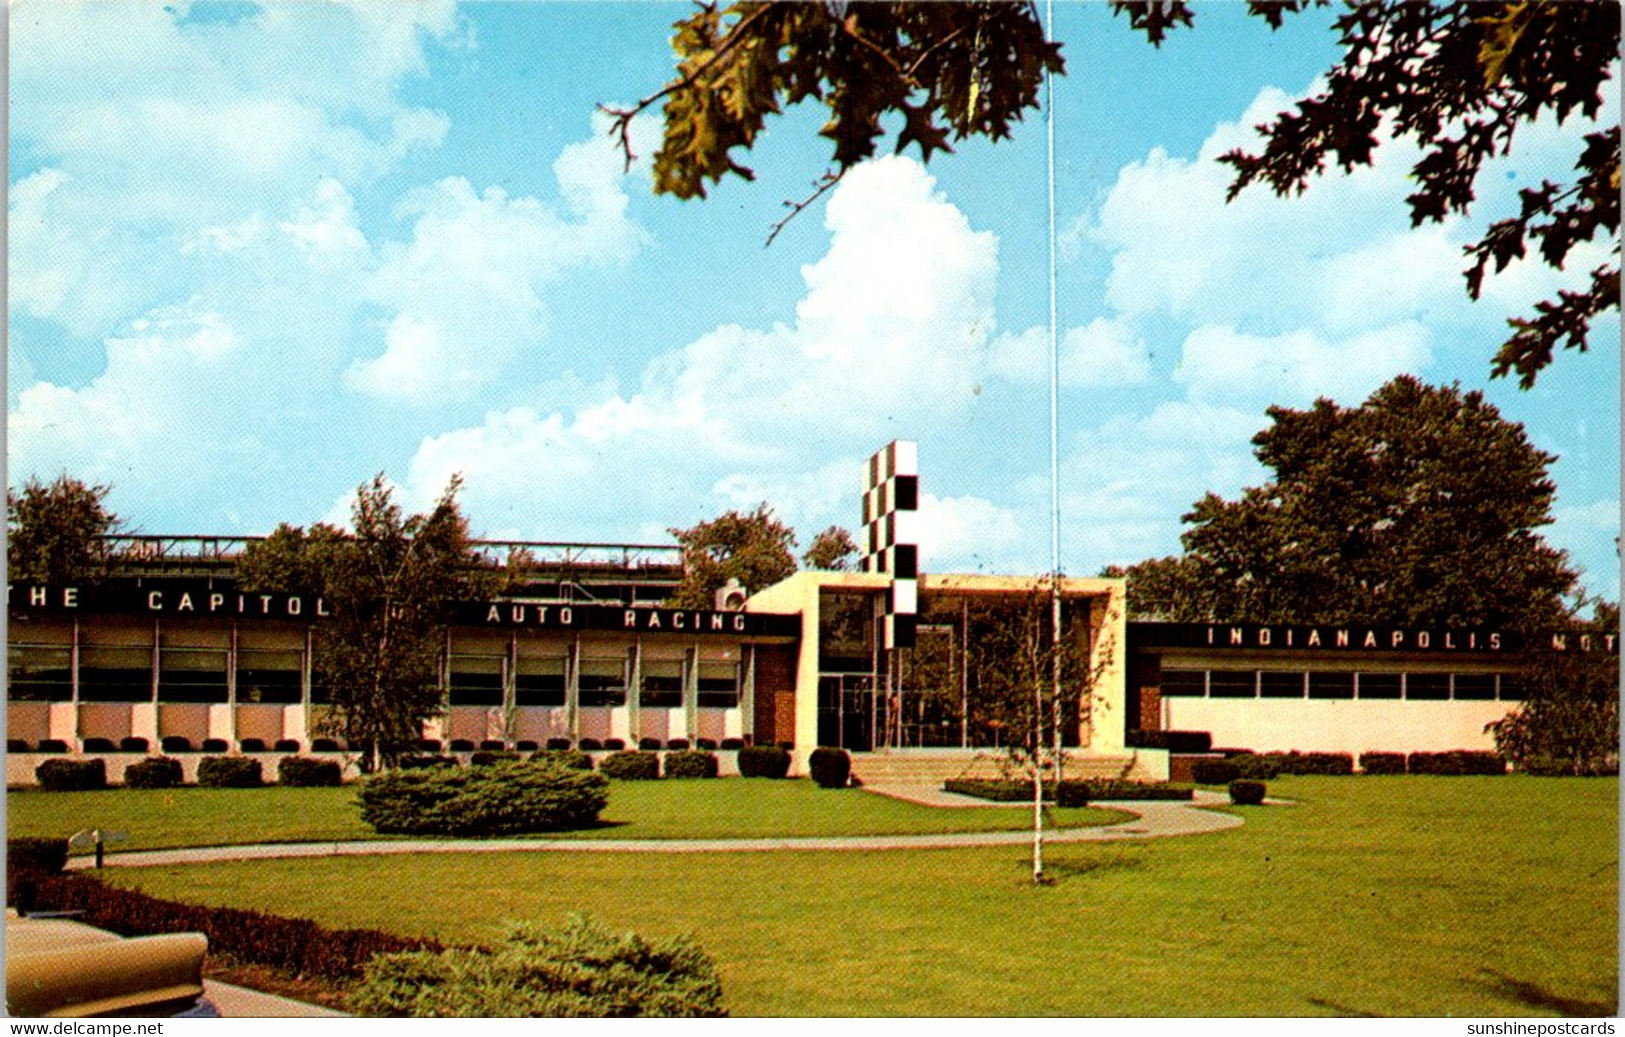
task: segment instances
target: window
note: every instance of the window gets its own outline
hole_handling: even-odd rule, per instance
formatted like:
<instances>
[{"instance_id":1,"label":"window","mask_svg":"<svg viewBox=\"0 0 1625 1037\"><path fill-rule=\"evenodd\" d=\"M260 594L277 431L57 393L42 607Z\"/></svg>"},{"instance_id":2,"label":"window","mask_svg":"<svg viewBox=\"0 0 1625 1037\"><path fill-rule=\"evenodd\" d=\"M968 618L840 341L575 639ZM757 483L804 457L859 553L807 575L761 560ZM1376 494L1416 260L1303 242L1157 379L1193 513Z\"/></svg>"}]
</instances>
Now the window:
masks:
<instances>
[{"instance_id":1,"label":"window","mask_svg":"<svg viewBox=\"0 0 1625 1037\"><path fill-rule=\"evenodd\" d=\"M581 672L579 678L580 705L585 706L623 706L626 702L627 679L626 672L627 663L624 657L611 658L586 658L581 661Z\"/></svg>"},{"instance_id":2,"label":"window","mask_svg":"<svg viewBox=\"0 0 1625 1037\"><path fill-rule=\"evenodd\" d=\"M1201 670L1173 669L1162 669L1160 694L1164 697L1203 697L1206 692L1206 672Z\"/></svg>"},{"instance_id":3,"label":"window","mask_svg":"<svg viewBox=\"0 0 1625 1037\"><path fill-rule=\"evenodd\" d=\"M1358 678L1358 697L1362 699L1399 699L1401 695L1401 675L1392 673L1359 673Z\"/></svg>"},{"instance_id":4,"label":"window","mask_svg":"<svg viewBox=\"0 0 1625 1037\"><path fill-rule=\"evenodd\" d=\"M1232 671L1216 670L1209 673L1209 696L1215 698L1251 698L1257 695L1257 672L1252 670L1242 671Z\"/></svg>"},{"instance_id":5,"label":"window","mask_svg":"<svg viewBox=\"0 0 1625 1037\"><path fill-rule=\"evenodd\" d=\"M80 699L87 702L148 702L152 700L152 653L150 647L106 647L86 646L80 650Z\"/></svg>"},{"instance_id":6,"label":"window","mask_svg":"<svg viewBox=\"0 0 1625 1037\"><path fill-rule=\"evenodd\" d=\"M1494 674L1455 674L1453 680L1453 697L1458 700L1491 700L1495 699L1496 679Z\"/></svg>"},{"instance_id":7,"label":"window","mask_svg":"<svg viewBox=\"0 0 1625 1037\"><path fill-rule=\"evenodd\" d=\"M515 701L518 706L562 706L566 704L566 662L564 658L527 658L522 656L518 659L515 680Z\"/></svg>"},{"instance_id":8,"label":"window","mask_svg":"<svg viewBox=\"0 0 1625 1037\"><path fill-rule=\"evenodd\" d=\"M497 655L451 655L448 664L448 703L453 706L501 706L504 700L503 687L504 657Z\"/></svg>"},{"instance_id":9,"label":"window","mask_svg":"<svg viewBox=\"0 0 1625 1037\"><path fill-rule=\"evenodd\" d=\"M226 651L217 649L181 649L163 648L160 653L160 665L158 699L165 702L222 703L228 701L227 671L228 655Z\"/></svg>"},{"instance_id":10,"label":"window","mask_svg":"<svg viewBox=\"0 0 1625 1037\"><path fill-rule=\"evenodd\" d=\"M1263 698L1303 698L1305 693L1305 673L1298 671L1267 671L1260 671L1260 691Z\"/></svg>"},{"instance_id":11,"label":"window","mask_svg":"<svg viewBox=\"0 0 1625 1037\"><path fill-rule=\"evenodd\" d=\"M1338 672L1320 672L1312 671L1309 675L1309 697L1315 699L1351 699L1355 697L1355 677L1354 673ZM1362 685L1361 696L1365 698L1365 692ZM1397 685L1393 697L1397 697Z\"/></svg>"},{"instance_id":12,"label":"window","mask_svg":"<svg viewBox=\"0 0 1625 1037\"><path fill-rule=\"evenodd\" d=\"M237 654L236 699L241 703L297 704L301 699L302 653L296 650L281 651L263 650L239 650Z\"/></svg>"},{"instance_id":13,"label":"window","mask_svg":"<svg viewBox=\"0 0 1625 1037\"><path fill-rule=\"evenodd\" d=\"M1420 674L1407 674L1405 681L1406 698L1413 700L1445 700L1449 698L1449 674L1422 673Z\"/></svg>"},{"instance_id":14,"label":"window","mask_svg":"<svg viewBox=\"0 0 1625 1037\"><path fill-rule=\"evenodd\" d=\"M15 701L69 701L72 697L71 670L71 649L65 646L12 645L8 653L8 697Z\"/></svg>"},{"instance_id":15,"label":"window","mask_svg":"<svg viewBox=\"0 0 1625 1037\"><path fill-rule=\"evenodd\" d=\"M1532 684L1531 680L1524 675L1506 674L1500 677L1499 686L1499 693L1501 701L1521 701L1527 698Z\"/></svg>"},{"instance_id":16,"label":"window","mask_svg":"<svg viewBox=\"0 0 1625 1037\"><path fill-rule=\"evenodd\" d=\"M641 666L641 684L639 703L641 707L656 708L674 708L683 706L683 665L681 660L644 659Z\"/></svg>"},{"instance_id":17,"label":"window","mask_svg":"<svg viewBox=\"0 0 1625 1037\"><path fill-rule=\"evenodd\" d=\"M698 705L703 708L733 708L739 705L739 664L731 662L720 662L714 663L700 662L698 676Z\"/></svg>"}]
</instances>

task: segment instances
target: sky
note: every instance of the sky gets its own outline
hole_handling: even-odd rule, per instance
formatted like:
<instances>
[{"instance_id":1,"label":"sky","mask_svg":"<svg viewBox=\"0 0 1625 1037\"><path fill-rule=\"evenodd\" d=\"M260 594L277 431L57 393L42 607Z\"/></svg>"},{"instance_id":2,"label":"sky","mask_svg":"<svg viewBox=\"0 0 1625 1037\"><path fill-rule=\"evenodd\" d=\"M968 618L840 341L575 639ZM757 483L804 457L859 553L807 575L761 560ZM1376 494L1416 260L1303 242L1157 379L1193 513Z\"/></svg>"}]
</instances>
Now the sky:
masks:
<instances>
[{"instance_id":1,"label":"sky","mask_svg":"<svg viewBox=\"0 0 1625 1037\"><path fill-rule=\"evenodd\" d=\"M384 471L408 508L426 508L458 472L473 533L508 540L672 543L668 530L766 501L808 543L831 523L858 529L863 459L895 437L919 442L923 570L1028 573L1050 568L1048 219L1044 115L1033 111L1006 142L966 141L922 166L916 150L865 162L765 246L786 200L803 198L830 160L819 110L807 104L773 121L744 161L757 172L688 202L653 195L647 165L660 133L652 118L634 125L635 164L627 171L596 108L653 94L671 73L670 26L689 6L633 3L76 4L20 0L10 7L8 482L66 474L113 487L107 502L133 532L262 535L281 522L345 521L357 485ZM1252 189L1226 204L1227 168L1214 160L1314 85L1338 54L1319 12L1275 32L1231 2L1198 6L1196 25L1154 49L1099 3L1058 2L1053 26L1069 68L1054 84L1062 569L1075 574L1178 552L1182 513L1209 490L1229 498L1267 478L1249 446L1271 404L1303 408L1322 395L1352 406L1399 373L1480 391L1557 461L1551 543L1569 552L1591 593L1618 598L1620 330L1616 315L1594 327L1588 354L1563 353L1529 392L1489 372L1508 320L1567 281L1539 263L1517 263L1467 299L1461 251L1529 185L1568 175L1584 123L1525 127L1513 155L1487 167L1471 214L1412 231L1404 202L1414 147L1390 142L1372 168L1326 176L1297 198ZM1586 246L1569 263L1586 271L1605 253ZM1619 121L1616 95L1600 121Z\"/></svg>"}]
</instances>

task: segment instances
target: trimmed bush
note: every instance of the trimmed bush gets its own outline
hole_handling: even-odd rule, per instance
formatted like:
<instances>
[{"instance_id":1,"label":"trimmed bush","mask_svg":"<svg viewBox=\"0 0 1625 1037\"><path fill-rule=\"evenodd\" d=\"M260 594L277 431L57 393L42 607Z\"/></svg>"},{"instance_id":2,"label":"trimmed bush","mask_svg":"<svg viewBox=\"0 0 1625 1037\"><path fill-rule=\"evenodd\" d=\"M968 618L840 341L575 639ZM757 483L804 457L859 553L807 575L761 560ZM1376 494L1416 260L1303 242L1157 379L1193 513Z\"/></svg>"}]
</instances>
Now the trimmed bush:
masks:
<instances>
[{"instance_id":1,"label":"trimmed bush","mask_svg":"<svg viewBox=\"0 0 1625 1037\"><path fill-rule=\"evenodd\" d=\"M403 770L410 770L444 766L455 767L460 766L459 762L454 756L429 754L400 757L396 763L396 768Z\"/></svg>"},{"instance_id":2,"label":"trimmed bush","mask_svg":"<svg viewBox=\"0 0 1625 1037\"><path fill-rule=\"evenodd\" d=\"M1189 800L1193 798L1192 790L1188 786L1137 782L1113 779L1064 779L1057 788L1054 782L1046 781L1044 787L1045 801L1060 807L1075 808L1100 800ZM1034 794L1031 779L952 779L944 783L945 791L1001 802L1031 802Z\"/></svg>"},{"instance_id":3,"label":"trimmed bush","mask_svg":"<svg viewBox=\"0 0 1625 1037\"><path fill-rule=\"evenodd\" d=\"M1236 780L1229 783L1228 789L1231 802L1236 805L1258 806L1263 804L1266 792L1266 786L1264 782L1247 780Z\"/></svg>"},{"instance_id":4,"label":"trimmed bush","mask_svg":"<svg viewBox=\"0 0 1625 1037\"><path fill-rule=\"evenodd\" d=\"M299 741L292 739L279 739L274 742L273 751L278 752L292 754L298 754L301 750L301 746Z\"/></svg>"},{"instance_id":5,"label":"trimmed bush","mask_svg":"<svg viewBox=\"0 0 1625 1037\"><path fill-rule=\"evenodd\" d=\"M1455 750L1443 752L1416 752L1409 755L1408 768L1411 774L1441 775L1445 776L1490 775L1498 776L1506 774L1506 763L1498 754L1488 751Z\"/></svg>"},{"instance_id":6,"label":"trimmed bush","mask_svg":"<svg viewBox=\"0 0 1625 1037\"><path fill-rule=\"evenodd\" d=\"M1256 766L1260 772L1272 768L1274 773L1252 773L1244 765L1241 777L1249 779L1262 778L1267 779L1282 775L1333 775L1344 776L1353 774L1354 761L1351 754L1318 752L1302 753L1295 750L1287 753L1271 752L1255 758L1267 762ZM1244 758L1238 756L1233 762L1240 764Z\"/></svg>"},{"instance_id":7,"label":"trimmed bush","mask_svg":"<svg viewBox=\"0 0 1625 1037\"><path fill-rule=\"evenodd\" d=\"M811 752L809 760L809 775L820 788L843 788L847 785L851 770L851 758L844 749L830 747L817 747Z\"/></svg>"},{"instance_id":8,"label":"trimmed bush","mask_svg":"<svg viewBox=\"0 0 1625 1037\"><path fill-rule=\"evenodd\" d=\"M1364 774L1379 775L1405 774L1407 769L1406 754L1394 752L1367 752L1359 756L1359 768Z\"/></svg>"},{"instance_id":9,"label":"trimmed bush","mask_svg":"<svg viewBox=\"0 0 1625 1037\"><path fill-rule=\"evenodd\" d=\"M1192 762L1192 780L1198 785L1228 785L1240 778L1240 769L1238 765L1228 760L1200 759Z\"/></svg>"},{"instance_id":10,"label":"trimmed bush","mask_svg":"<svg viewBox=\"0 0 1625 1037\"><path fill-rule=\"evenodd\" d=\"M608 756L599 764L599 772L605 777L618 780L647 780L658 779L660 774L658 755L649 752L633 751L619 751Z\"/></svg>"},{"instance_id":11,"label":"trimmed bush","mask_svg":"<svg viewBox=\"0 0 1625 1037\"><path fill-rule=\"evenodd\" d=\"M716 757L709 752L696 750L680 750L667 753L663 762L663 773L665 778L715 778L718 774L718 763Z\"/></svg>"},{"instance_id":12,"label":"trimmed bush","mask_svg":"<svg viewBox=\"0 0 1625 1037\"><path fill-rule=\"evenodd\" d=\"M42 753L64 753L68 751L66 742L64 740L52 738L47 738L40 741L35 748L35 751Z\"/></svg>"},{"instance_id":13,"label":"trimmed bush","mask_svg":"<svg viewBox=\"0 0 1625 1037\"><path fill-rule=\"evenodd\" d=\"M218 738L205 738L201 744L201 752L222 753L229 751L229 745L226 740Z\"/></svg>"},{"instance_id":14,"label":"trimmed bush","mask_svg":"<svg viewBox=\"0 0 1625 1037\"><path fill-rule=\"evenodd\" d=\"M576 770L589 771L593 770L593 760L587 753L568 749L551 749L539 751L531 756L532 761Z\"/></svg>"},{"instance_id":15,"label":"trimmed bush","mask_svg":"<svg viewBox=\"0 0 1625 1037\"><path fill-rule=\"evenodd\" d=\"M360 1015L380 1017L725 1017L720 981L711 958L687 937L647 940L631 932L617 933L580 917L573 917L562 931L552 933L535 924L513 924L496 948L458 948L435 953L424 951L382 955L370 962L351 994L351 1008Z\"/></svg>"},{"instance_id":16,"label":"trimmed bush","mask_svg":"<svg viewBox=\"0 0 1625 1037\"><path fill-rule=\"evenodd\" d=\"M342 785L342 770L338 761L295 756L287 756L280 760L278 766L278 785L290 787L335 787Z\"/></svg>"},{"instance_id":17,"label":"trimmed bush","mask_svg":"<svg viewBox=\"0 0 1625 1037\"><path fill-rule=\"evenodd\" d=\"M690 749L690 743L688 739L684 738L674 738L667 741L665 745L665 749L678 751Z\"/></svg>"},{"instance_id":18,"label":"trimmed bush","mask_svg":"<svg viewBox=\"0 0 1625 1037\"><path fill-rule=\"evenodd\" d=\"M572 744L570 738L554 737L546 740L545 745L545 750L568 750L572 748Z\"/></svg>"},{"instance_id":19,"label":"trimmed bush","mask_svg":"<svg viewBox=\"0 0 1625 1037\"><path fill-rule=\"evenodd\" d=\"M638 740L638 749L641 751L659 751L662 747L662 743L660 739L649 737L643 737Z\"/></svg>"},{"instance_id":20,"label":"trimmed bush","mask_svg":"<svg viewBox=\"0 0 1625 1037\"><path fill-rule=\"evenodd\" d=\"M265 743L262 739L250 737L239 740L239 751L246 753L258 753L266 751Z\"/></svg>"},{"instance_id":21,"label":"trimmed bush","mask_svg":"<svg viewBox=\"0 0 1625 1037\"><path fill-rule=\"evenodd\" d=\"M1015 779L950 779L944 782L944 791L997 802L1031 802L1033 797L1032 785L1030 781Z\"/></svg>"},{"instance_id":22,"label":"trimmed bush","mask_svg":"<svg viewBox=\"0 0 1625 1037\"><path fill-rule=\"evenodd\" d=\"M197 784L202 787L227 788L245 788L258 787L263 784L263 773L260 761L243 757L221 756L209 756L200 760L197 772Z\"/></svg>"},{"instance_id":23,"label":"trimmed bush","mask_svg":"<svg viewBox=\"0 0 1625 1037\"><path fill-rule=\"evenodd\" d=\"M1277 758L1250 752L1229 757L1225 760L1237 768L1239 778L1246 780L1272 780L1280 774L1280 765Z\"/></svg>"},{"instance_id":24,"label":"trimmed bush","mask_svg":"<svg viewBox=\"0 0 1625 1037\"><path fill-rule=\"evenodd\" d=\"M162 738L160 742L161 751L165 753L180 752L191 752L193 748L191 740L184 736L169 735Z\"/></svg>"},{"instance_id":25,"label":"trimmed bush","mask_svg":"<svg viewBox=\"0 0 1625 1037\"><path fill-rule=\"evenodd\" d=\"M742 777L784 778L787 774L791 761L790 752L778 746L751 746L742 748L738 751L738 766Z\"/></svg>"},{"instance_id":26,"label":"trimmed bush","mask_svg":"<svg viewBox=\"0 0 1625 1037\"><path fill-rule=\"evenodd\" d=\"M22 739L8 739L6 743L7 753L25 753L29 751L29 745L27 741Z\"/></svg>"},{"instance_id":27,"label":"trimmed bush","mask_svg":"<svg viewBox=\"0 0 1625 1037\"><path fill-rule=\"evenodd\" d=\"M471 752L475 750L474 742L466 739L452 739L449 744L449 751L454 753L459 752Z\"/></svg>"},{"instance_id":28,"label":"trimmed bush","mask_svg":"<svg viewBox=\"0 0 1625 1037\"><path fill-rule=\"evenodd\" d=\"M537 742L533 740L520 740L514 743L514 750L518 752L529 752L533 753L537 751L539 747Z\"/></svg>"},{"instance_id":29,"label":"trimmed bush","mask_svg":"<svg viewBox=\"0 0 1625 1037\"><path fill-rule=\"evenodd\" d=\"M184 781L182 767L180 761L166 756L158 756L134 763L125 769L123 780L126 787L133 788L169 788L181 785Z\"/></svg>"},{"instance_id":30,"label":"trimmed bush","mask_svg":"<svg viewBox=\"0 0 1625 1037\"><path fill-rule=\"evenodd\" d=\"M100 759L91 760L51 759L43 762L35 768L35 775L41 787L48 791L81 791L105 789L107 785L105 761Z\"/></svg>"},{"instance_id":31,"label":"trimmed bush","mask_svg":"<svg viewBox=\"0 0 1625 1037\"><path fill-rule=\"evenodd\" d=\"M706 738L699 738L696 742L696 748L705 751L716 751L718 747L717 740Z\"/></svg>"},{"instance_id":32,"label":"trimmed bush","mask_svg":"<svg viewBox=\"0 0 1625 1037\"><path fill-rule=\"evenodd\" d=\"M480 751L493 752L505 751L508 747L504 741L497 739L489 739L480 741L479 746Z\"/></svg>"},{"instance_id":33,"label":"trimmed bush","mask_svg":"<svg viewBox=\"0 0 1625 1037\"><path fill-rule=\"evenodd\" d=\"M725 738L721 740L719 747L723 751L736 751L742 749L744 745L743 740L738 738Z\"/></svg>"},{"instance_id":34,"label":"trimmed bush","mask_svg":"<svg viewBox=\"0 0 1625 1037\"><path fill-rule=\"evenodd\" d=\"M611 751L622 751L626 749L626 745L625 741L619 738L608 738L604 740L603 749Z\"/></svg>"},{"instance_id":35,"label":"trimmed bush","mask_svg":"<svg viewBox=\"0 0 1625 1037\"><path fill-rule=\"evenodd\" d=\"M493 764L519 761L521 757L518 752L506 750L482 750L473 753L470 758L470 766L488 766Z\"/></svg>"},{"instance_id":36,"label":"trimmed bush","mask_svg":"<svg viewBox=\"0 0 1625 1037\"><path fill-rule=\"evenodd\" d=\"M601 751L603 747L599 740L592 738L582 738L579 744L579 748L583 751Z\"/></svg>"},{"instance_id":37,"label":"trimmed bush","mask_svg":"<svg viewBox=\"0 0 1625 1037\"><path fill-rule=\"evenodd\" d=\"M432 834L481 837L574 829L592 826L608 801L608 782L601 775L538 763L505 763L481 767L398 770L371 777L360 790L361 819L381 833Z\"/></svg>"},{"instance_id":38,"label":"trimmed bush","mask_svg":"<svg viewBox=\"0 0 1625 1037\"><path fill-rule=\"evenodd\" d=\"M312 740L311 747L311 751L316 752L328 752L339 751L340 748L338 743L335 739L324 737L319 737ZM205 742L205 751L211 749Z\"/></svg>"},{"instance_id":39,"label":"trimmed bush","mask_svg":"<svg viewBox=\"0 0 1625 1037\"><path fill-rule=\"evenodd\" d=\"M437 739L420 739L417 743L417 748L420 753L431 754L437 754L441 752L443 746L441 740Z\"/></svg>"},{"instance_id":40,"label":"trimmed bush","mask_svg":"<svg viewBox=\"0 0 1625 1037\"><path fill-rule=\"evenodd\" d=\"M139 753L144 753L148 751L150 746L149 740L143 737L132 737L122 738L119 743L120 752Z\"/></svg>"},{"instance_id":41,"label":"trimmed bush","mask_svg":"<svg viewBox=\"0 0 1625 1037\"><path fill-rule=\"evenodd\" d=\"M17 837L7 839L6 862L6 903L16 907L19 913L25 914L35 910L38 899L38 886L41 882L61 873L67 860L69 847L66 837Z\"/></svg>"},{"instance_id":42,"label":"trimmed bush","mask_svg":"<svg viewBox=\"0 0 1625 1037\"><path fill-rule=\"evenodd\" d=\"M88 753L92 752L99 753L110 753L116 751L116 746L110 739L102 737L88 737L83 740L84 751Z\"/></svg>"}]
</instances>

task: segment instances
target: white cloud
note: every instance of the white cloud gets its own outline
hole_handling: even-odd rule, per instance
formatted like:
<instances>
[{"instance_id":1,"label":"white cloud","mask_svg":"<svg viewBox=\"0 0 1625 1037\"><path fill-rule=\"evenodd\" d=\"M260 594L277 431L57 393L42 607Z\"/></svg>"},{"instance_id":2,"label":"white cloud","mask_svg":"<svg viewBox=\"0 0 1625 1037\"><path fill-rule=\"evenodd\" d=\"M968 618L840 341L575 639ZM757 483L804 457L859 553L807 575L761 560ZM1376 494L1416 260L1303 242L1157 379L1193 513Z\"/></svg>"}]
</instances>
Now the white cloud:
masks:
<instances>
[{"instance_id":1,"label":"white cloud","mask_svg":"<svg viewBox=\"0 0 1625 1037\"><path fill-rule=\"evenodd\" d=\"M1303 405L1325 395L1351 406L1397 374L1421 370L1431 362L1429 331L1417 323L1409 322L1357 335L1343 341L1329 341L1308 328L1275 336L1247 335L1227 326L1204 325L1191 331L1184 343L1181 362L1172 378L1186 386L1192 401L1251 404L1259 414L1267 404Z\"/></svg>"},{"instance_id":2,"label":"white cloud","mask_svg":"<svg viewBox=\"0 0 1625 1037\"><path fill-rule=\"evenodd\" d=\"M1082 388L1114 388L1144 385L1152 379L1150 356L1144 340L1127 321L1097 318L1087 325L1066 329L1059 341L1059 379L1062 386ZM1050 370L1048 333L1045 327L1034 327L1018 334L1003 334L990 346L989 373L1017 384L1047 384Z\"/></svg>"},{"instance_id":3,"label":"white cloud","mask_svg":"<svg viewBox=\"0 0 1625 1037\"><path fill-rule=\"evenodd\" d=\"M1023 527L1014 510L979 496L945 497L923 492L920 498L916 526L923 570L941 566L953 559L996 558L1016 547L1023 538Z\"/></svg>"}]
</instances>

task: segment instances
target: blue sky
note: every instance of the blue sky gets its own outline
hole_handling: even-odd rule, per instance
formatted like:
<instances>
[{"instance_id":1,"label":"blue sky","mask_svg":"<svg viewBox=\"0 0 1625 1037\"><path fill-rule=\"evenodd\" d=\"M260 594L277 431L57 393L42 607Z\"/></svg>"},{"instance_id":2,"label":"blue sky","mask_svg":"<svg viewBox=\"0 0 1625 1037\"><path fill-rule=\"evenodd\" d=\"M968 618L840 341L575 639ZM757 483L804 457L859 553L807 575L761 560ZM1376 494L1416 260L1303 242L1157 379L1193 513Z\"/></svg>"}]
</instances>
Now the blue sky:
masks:
<instances>
[{"instance_id":1,"label":"blue sky","mask_svg":"<svg viewBox=\"0 0 1625 1037\"><path fill-rule=\"evenodd\" d=\"M113 485L112 506L141 532L265 533L277 523L343 519L355 486L382 469L412 507L429 503L456 471L477 534L533 539L666 541L665 529L766 500L803 534L858 521L861 459L893 437L920 441L926 569L1020 572L1049 566L1045 152L1039 112L998 145L972 141L922 167L913 153L865 164L764 249L768 229L826 166L819 111L803 107L774 122L746 161L758 174L688 203L652 196L644 167L625 174L593 107L653 93L670 72L669 29L684 4L425 4L16 5L11 12L9 480L66 472ZM1618 597L1619 322L1594 328L1589 355L1564 354L1529 393L1487 375L1506 321L1562 282L1542 265L1522 264L1494 279L1476 304L1462 291L1460 248L1526 184L1565 175L1581 125L1528 127L1515 155L1487 170L1472 217L1412 232L1403 203L1412 151L1390 145L1372 170L1328 177L1294 200L1253 190L1226 206L1227 169L1212 161L1311 84L1336 54L1318 14L1276 34L1231 3L1199 7L1197 25L1154 50L1098 3L1057 3L1055 20L1070 72L1056 82L1064 568L1075 573L1177 551L1181 514L1208 489L1228 496L1264 478L1248 447L1268 404L1356 403L1399 372L1480 389L1558 460L1553 543L1571 552L1592 591ZM652 152L659 127L638 126L640 151Z\"/></svg>"}]
</instances>

